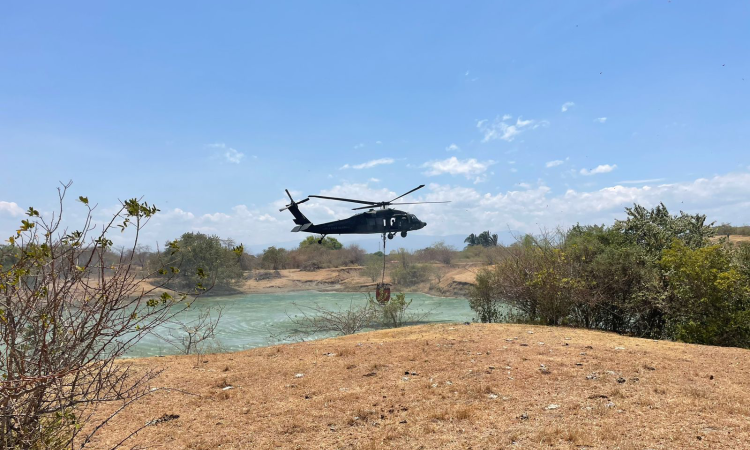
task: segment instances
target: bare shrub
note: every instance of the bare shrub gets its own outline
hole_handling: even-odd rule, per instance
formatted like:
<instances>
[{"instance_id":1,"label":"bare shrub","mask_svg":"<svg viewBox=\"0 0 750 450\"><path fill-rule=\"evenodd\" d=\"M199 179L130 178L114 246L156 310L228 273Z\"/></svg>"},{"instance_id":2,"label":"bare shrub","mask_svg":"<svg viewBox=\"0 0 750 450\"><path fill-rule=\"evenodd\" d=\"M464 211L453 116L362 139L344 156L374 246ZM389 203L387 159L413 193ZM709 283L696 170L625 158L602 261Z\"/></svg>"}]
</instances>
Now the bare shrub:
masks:
<instances>
[{"instance_id":1,"label":"bare shrub","mask_svg":"<svg viewBox=\"0 0 750 450\"><path fill-rule=\"evenodd\" d=\"M82 228L71 232L61 226L64 200L70 182L59 189L59 209L48 218L43 218L34 208L29 209L16 234L9 238L11 259L0 270L0 366L2 394L0 401L0 445L4 448L85 448L95 434L113 417L130 404L148 394L147 383L160 373L152 370L136 373L127 362L114 362L143 337L182 311L190 302L188 295L166 288L172 276L179 273L179 247L174 241L168 244L170 259L156 271L164 276L154 288L140 282L146 277L151 278L158 273L140 274L133 263L138 254L138 238L141 230L159 209L137 199L125 200L109 221L100 226L93 223L93 208L86 197L78 197L85 209ZM108 233L121 230L133 233L133 241L129 249L115 253ZM92 423L92 417L100 404L117 401L123 406L99 423ZM208 276L199 268L201 280ZM197 293L205 288L199 283Z\"/></svg>"},{"instance_id":2,"label":"bare shrub","mask_svg":"<svg viewBox=\"0 0 750 450\"><path fill-rule=\"evenodd\" d=\"M324 333L334 333L338 335L345 335L352 334L372 326L376 313L369 301L356 306L353 299L347 308L336 310L329 310L318 305L308 306L295 305L299 312L297 315L289 317L293 325L293 329L289 334L290 338L303 339Z\"/></svg>"},{"instance_id":3,"label":"bare shrub","mask_svg":"<svg viewBox=\"0 0 750 450\"><path fill-rule=\"evenodd\" d=\"M439 241L424 249L418 250L415 253L415 257L422 262L438 262L446 265L450 265L454 256L457 252L455 247L445 244L444 241Z\"/></svg>"},{"instance_id":4,"label":"bare shrub","mask_svg":"<svg viewBox=\"0 0 750 450\"><path fill-rule=\"evenodd\" d=\"M199 357L208 349L207 344L216 340L216 331L223 312L223 308L209 308L202 309L195 319L189 320L185 320L180 316L169 319L165 324L166 330L155 334L176 349L179 353L187 355L196 353Z\"/></svg>"}]
</instances>

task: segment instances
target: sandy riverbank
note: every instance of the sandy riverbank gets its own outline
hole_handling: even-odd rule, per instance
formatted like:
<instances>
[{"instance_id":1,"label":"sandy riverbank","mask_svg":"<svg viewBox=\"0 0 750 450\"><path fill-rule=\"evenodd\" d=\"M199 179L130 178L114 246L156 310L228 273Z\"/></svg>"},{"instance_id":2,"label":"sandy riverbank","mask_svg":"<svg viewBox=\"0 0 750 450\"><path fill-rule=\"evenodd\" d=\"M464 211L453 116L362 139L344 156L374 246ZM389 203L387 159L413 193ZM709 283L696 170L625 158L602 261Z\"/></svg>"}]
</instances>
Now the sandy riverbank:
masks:
<instances>
[{"instance_id":1,"label":"sandy riverbank","mask_svg":"<svg viewBox=\"0 0 750 450\"><path fill-rule=\"evenodd\" d=\"M377 283L363 274L363 267L354 266L323 269L310 272L297 269L287 269L276 271L260 270L246 273L244 279L229 288L214 287L206 296L217 296L304 291L314 290L324 292L374 292ZM482 265L471 263L460 263L448 266L437 264L432 265L436 275L426 282L410 286L392 285L393 292L419 292L435 296L452 297L466 297L470 286L474 283L475 275ZM271 274L278 271L278 277L263 280L260 274ZM390 276L385 276L385 282L392 283Z\"/></svg>"}]
</instances>

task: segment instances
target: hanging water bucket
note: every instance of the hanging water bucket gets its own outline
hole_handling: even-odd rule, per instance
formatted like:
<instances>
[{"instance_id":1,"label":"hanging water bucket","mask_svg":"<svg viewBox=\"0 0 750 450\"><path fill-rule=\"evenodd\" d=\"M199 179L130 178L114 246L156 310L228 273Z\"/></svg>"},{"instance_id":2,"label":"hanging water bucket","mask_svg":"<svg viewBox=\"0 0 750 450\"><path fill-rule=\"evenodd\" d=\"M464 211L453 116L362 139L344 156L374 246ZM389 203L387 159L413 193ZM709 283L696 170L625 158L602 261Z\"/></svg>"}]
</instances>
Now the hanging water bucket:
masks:
<instances>
[{"instance_id":1,"label":"hanging water bucket","mask_svg":"<svg viewBox=\"0 0 750 450\"><path fill-rule=\"evenodd\" d=\"M376 297L377 301L383 304L388 302L390 299L391 293L390 289L390 285L382 283L379 283L376 287Z\"/></svg>"}]
</instances>

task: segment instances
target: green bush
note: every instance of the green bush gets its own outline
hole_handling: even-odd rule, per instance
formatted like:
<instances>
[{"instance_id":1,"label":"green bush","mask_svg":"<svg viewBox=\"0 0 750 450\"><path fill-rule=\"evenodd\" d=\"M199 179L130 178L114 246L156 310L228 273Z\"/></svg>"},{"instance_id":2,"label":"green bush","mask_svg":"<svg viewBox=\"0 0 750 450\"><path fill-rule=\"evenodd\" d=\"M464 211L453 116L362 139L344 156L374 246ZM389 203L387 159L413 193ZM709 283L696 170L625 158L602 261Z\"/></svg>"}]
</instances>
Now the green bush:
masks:
<instances>
[{"instance_id":1,"label":"green bush","mask_svg":"<svg viewBox=\"0 0 750 450\"><path fill-rule=\"evenodd\" d=\"M432 267L426 264L411 264L407 266L400 265L393 269L392 270L390 275L393 282L401 286L411 286L428 281L432 277L433 269Z\"/></svg>"},{"instance_id":2,"label":"green bush","mask_svg":"<svg viewBox=\"0 0 750 450\"><path fill-rule=\"evenodd\" d=\"M189 232L184 234L173 243L173 247L169 247L159 254L154 255L150 263L152 268L161 267L173 259L172 254L175 248L179 248L179 258L174 262L177 275L173 277L171 285L183 288L194 286L199 283L207 283L202 279L207 275L209 283L213 283L217 286L228 286L241 279L242 275L240 260L243 251L241 247L234 247L232 240L224 241L217 236ZM163 273L162 277L175 275L171 273Z\"/></svg>"},{"instance_id":3,"label":"green bush","mask_svg":"<svg viewBox=\"0 0 750 450\"><path fill-rule=\"evenodd\" d=\"M695 249L688 248L683 242L675 240L672 246L664 251L660 263L665 272L668 289L668 319L674 329L674 337L685 342L715 345L750 347L750 281L732 260L734 249L717 245Z\"/></svg>"},{"instance_id":4,"label":"green bush","mask_svg":"<svg viewBox=\"0 0 750 450\"><path fill-rule=\"evenodd\" d=\"M526 235L505 250L506 255L493 266L480 272L470 293L469 303L480 321L489 322L501 320L501 305L510 305L515 320L553 325L571 325L654 338L667 338L705 344L750 347L750 245L711 244L712 226L703 215L670 215L664 204L650 210L636 205L627 209L627 218L610 226L576 226L565 232L552 233L538 237Z\"/></svg>"},{"instance_id":5,"label":"green bush","mask_svg":"<svg viewBox=\"0 0 750 450\"><path fill-rule=\"evenodd\" d=\"M372 295L368 297L370 305L378 316L381 326L388 328L394 328L401 327L408 319L410 315L407 312L412 300L405 300L405 293L399 293L391 296L390 300L385 303L378 302Z\"/></svg>"}]
</instances>

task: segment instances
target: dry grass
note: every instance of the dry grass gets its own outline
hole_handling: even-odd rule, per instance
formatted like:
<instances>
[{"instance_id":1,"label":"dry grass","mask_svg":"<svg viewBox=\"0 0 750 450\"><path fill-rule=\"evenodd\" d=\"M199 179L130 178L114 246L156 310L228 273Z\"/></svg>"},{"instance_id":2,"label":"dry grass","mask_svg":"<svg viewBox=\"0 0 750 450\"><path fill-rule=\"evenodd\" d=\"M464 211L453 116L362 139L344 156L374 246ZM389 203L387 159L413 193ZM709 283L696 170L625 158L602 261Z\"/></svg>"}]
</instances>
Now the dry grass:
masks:
<instances>
[{"instance_id":1,"label":"dry grass","mask_svg":"<svg viewBox=\"0 0 750 450\"><path fill-rule=\"evenodd\" d=\"M732 243L737 244L746 243L750 243L750 236L738 235L729 235L728 240ZM725 235L718 235L711 238L711 242L718 242L722 239L728 237Z\"/></svg>"},{"instance_id":2,"label":"dry grass","mask_svg":"<svg viewBox=\"0 0 750 450\"><path fill-rule=\"evenodd\" d=\"M133 361L136 368L166 368L154 386L183 389L199 396L164 390L157 391L109 424L94 445L106 449L144 422L167 413L180 415L179 419L144 429L129 445L174 449L316 448L327 449L456 449L515 448L668 449L683 448L750 449L750 351L644 340L593 331L512 325L446 325L440 324L374 332L340 338L209 356L195 369L193 357L148 358ZM539 369L542 365L550 370L546 375Z\"/></svg>"}]
</instances>

